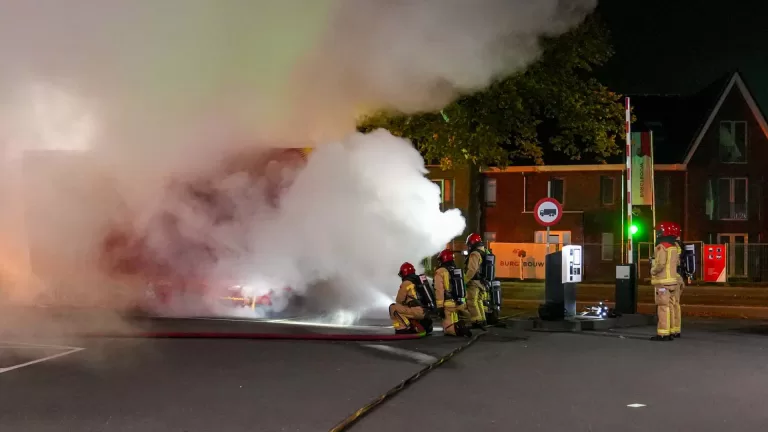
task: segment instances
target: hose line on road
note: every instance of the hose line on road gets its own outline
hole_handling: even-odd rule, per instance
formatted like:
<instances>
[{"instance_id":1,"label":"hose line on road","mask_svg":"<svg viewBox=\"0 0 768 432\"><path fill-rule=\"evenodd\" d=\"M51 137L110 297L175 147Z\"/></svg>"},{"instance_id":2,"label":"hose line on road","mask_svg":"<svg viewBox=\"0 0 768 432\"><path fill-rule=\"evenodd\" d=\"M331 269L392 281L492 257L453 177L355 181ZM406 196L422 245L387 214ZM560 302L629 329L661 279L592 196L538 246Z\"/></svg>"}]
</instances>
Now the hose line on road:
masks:
<instances>
[{"instance_id":1,"label":"hose line on road","mask_svg":"<svg viewBox=\"0 0 768 432\"><path fill-rule=\"evenodd\" d=\"M360 419L369 413L374 409L431 371L442 365L456 355L470 346L487 333L479 333L470 339L468 342L452 351L405 380L396 386L356 411L345 419L332 428L329 432L341 432L347 430Z\"/></svg>"},{"instance_id":2,"label":"hose line on road","mask_svg":"<svg viewBox=\"0 0 768 432\"><path fill-rule=\"evenodd\" d=\"M141 332L139 333L118 333L114 334L104 333L89 334L88 336L110 338L129 338L182 339L243 339L266 340L296 340L319 341L343 341L356 342L412 340L424 337L425 333L413 334L349 334L291 333L249 333L227 332Z\"/></svg>"}]
</instances>

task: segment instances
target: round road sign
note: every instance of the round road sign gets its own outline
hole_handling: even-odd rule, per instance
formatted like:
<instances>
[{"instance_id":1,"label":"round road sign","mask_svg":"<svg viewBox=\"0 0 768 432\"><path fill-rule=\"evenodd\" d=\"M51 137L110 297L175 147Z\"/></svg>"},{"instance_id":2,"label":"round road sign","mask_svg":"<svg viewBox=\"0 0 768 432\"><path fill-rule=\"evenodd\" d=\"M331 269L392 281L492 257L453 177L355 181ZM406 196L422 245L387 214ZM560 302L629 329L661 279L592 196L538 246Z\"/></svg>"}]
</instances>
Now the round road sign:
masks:
<instances>
[{"instance_id":1,"label":"round road sign","mask_svg":"<svg viewBox=\"0 0 768 432\"><path fill-rule=\"evenodd\" d=\"M534 217L539 224L543 226L552 226L559 222L562 216L563 212L561 204L555 198L541 198L534 207Z\"/></svg>"}]
</instances>

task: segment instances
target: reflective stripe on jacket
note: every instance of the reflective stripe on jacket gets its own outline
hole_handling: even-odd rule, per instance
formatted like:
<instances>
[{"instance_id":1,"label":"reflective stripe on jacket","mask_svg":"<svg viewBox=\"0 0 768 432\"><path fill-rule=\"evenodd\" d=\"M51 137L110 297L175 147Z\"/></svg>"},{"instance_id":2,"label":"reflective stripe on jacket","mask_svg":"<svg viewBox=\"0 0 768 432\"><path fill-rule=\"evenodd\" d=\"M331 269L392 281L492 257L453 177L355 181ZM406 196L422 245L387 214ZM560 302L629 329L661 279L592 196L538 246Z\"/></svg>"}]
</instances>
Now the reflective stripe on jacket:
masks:
<instances>
[{"instance_id":1,"label":"reflective stripe on jacket","mask_svg":"<svg viewBox=\"0 0 768 432\"><path fill-rule=\"evenodd\" d=\"M669 243L661 243L656 246L654 262L651 271L651 281L652 285L678 285L678 280L677 267L679 263L679 256L678 249Z\"/></svg>"}]
</instances>

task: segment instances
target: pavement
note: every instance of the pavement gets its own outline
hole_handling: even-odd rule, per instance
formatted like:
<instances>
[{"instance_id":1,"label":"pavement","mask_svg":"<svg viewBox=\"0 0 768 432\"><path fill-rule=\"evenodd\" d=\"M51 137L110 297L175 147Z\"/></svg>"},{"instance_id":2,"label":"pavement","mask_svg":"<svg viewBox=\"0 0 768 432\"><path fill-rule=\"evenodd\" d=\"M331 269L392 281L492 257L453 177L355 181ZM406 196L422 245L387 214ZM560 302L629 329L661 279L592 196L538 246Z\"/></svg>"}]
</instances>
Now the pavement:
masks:
<instances>
[{"instance_id":1,"label":"pavement","mask_svg":"<svg viewBox=\"0 0 768 432\"><path fill-rule=\"evenodd\" d=\"M688 316L707 317L768 319L768 287L686 286L681 301L683 314ZM544 301L544 283L512 283L508 282L503 284L503 296L505 307L519 309L535 309ZM601 301L611 306L615 297L615 288L612 284L577 284L577 308L592 306ZM655 314L653 287L640 285L638 289L638 313Z\"/></svg>"},{"instance_id":2,"label":"pavement","mask_svg":"<svg viewBox=\"0 0 768 432\"><path fill-rule=\"evenodd\" d=\"M0 430L28 432L62 431L228 431L328 431L340 421L430 364L468 341L436 335L417 340L386 342L334 342L204 339L80 338L40 332L5 333L0 342ZM683 338L672 342L649 342L653 328L644 327L594 333L523 333L494 328L476 342L363 417L351 430L369 431L418 430L464 431L469 430L507 431L511 430L642 431L662 428L669 431L763 430L768 418L762 402L768 397L768 323L760 321L690 320L685 322ZM209 324L187 321L194 329Z\"/></svg>"}]
</instances>

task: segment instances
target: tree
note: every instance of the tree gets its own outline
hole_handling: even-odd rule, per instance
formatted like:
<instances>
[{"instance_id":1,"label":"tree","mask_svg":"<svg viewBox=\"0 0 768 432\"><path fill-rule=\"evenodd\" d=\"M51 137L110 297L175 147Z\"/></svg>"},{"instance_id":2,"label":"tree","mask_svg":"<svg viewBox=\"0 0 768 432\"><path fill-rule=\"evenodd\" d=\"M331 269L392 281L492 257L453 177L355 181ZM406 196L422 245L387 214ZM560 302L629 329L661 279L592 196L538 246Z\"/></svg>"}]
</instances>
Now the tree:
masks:
<instances>
[{"instance_id":1,"label":"tree","mask_svg":"<svg viewBox=\"0 0 768 432\"><path fill-rule=\"evenodd\" d=\"M620 151L615 138L624 131L624 112L621 96L611 91L591 75L595 68L605 63L613 54L608 31L594 14L576 28L557 37L542 40L543 52L539 60L523 71L495 83L483 92L465 96L448 106L440 113L426 113L408 116L383 112L364 118L359 126L362 131L383 127L398 136L409 138L430 162L440 162L443 167L459 165L482 166L503 166L516 161L527 161L542 165L550 154L576 160L587 158L602 161Z\"/></svg>"}]
</instances>

